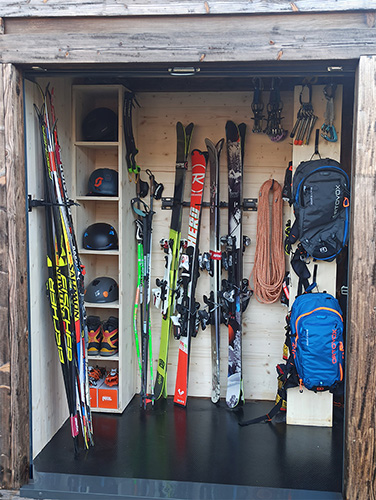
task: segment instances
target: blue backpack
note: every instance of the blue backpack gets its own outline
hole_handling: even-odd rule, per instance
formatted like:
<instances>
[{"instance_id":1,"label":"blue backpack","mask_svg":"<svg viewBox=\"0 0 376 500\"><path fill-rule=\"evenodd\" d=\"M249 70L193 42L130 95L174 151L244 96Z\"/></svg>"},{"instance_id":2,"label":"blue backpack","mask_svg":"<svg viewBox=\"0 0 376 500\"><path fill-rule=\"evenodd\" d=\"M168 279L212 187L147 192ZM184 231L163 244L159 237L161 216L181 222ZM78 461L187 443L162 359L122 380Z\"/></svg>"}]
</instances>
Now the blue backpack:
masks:
<instances>
[{"instance_id":1,"label":"blue backpack","mask_svg":"<svg viewBox=\"0 0 376 500\"><path fill-rule=\"evenodd\" d=\"M283 356L286 362L277 365L278 381L278 389L274 407L266 414L247 421L239 422L239 425L244 426L265 421L271 421L275 415L286 410L286 392L288 388L304 385L308 389L316 392L328 390L334 393L340 393L342 387L344 356L343 329L343 321L342 312L338 302L333 296L327 293L306 293L297 297L292 306L290 315L287 319L286 336Z\"/></svg>"},{"instance_id":2,"label":"blue backpack","mask_svg":"<svg viewBox=\"0 0 376 500\"><path fill-rule=\"evenodd\" d=\"M327 293L309 293L298 296L292 305L290 321L290 331L292 360L297 372L299 380L307 389L317 391L330 390L335 388L337 384L343 380L343 362L344 358L343 335L343 321L342 312L338 302L333 296Z\"/></svg>"}]
</instances>

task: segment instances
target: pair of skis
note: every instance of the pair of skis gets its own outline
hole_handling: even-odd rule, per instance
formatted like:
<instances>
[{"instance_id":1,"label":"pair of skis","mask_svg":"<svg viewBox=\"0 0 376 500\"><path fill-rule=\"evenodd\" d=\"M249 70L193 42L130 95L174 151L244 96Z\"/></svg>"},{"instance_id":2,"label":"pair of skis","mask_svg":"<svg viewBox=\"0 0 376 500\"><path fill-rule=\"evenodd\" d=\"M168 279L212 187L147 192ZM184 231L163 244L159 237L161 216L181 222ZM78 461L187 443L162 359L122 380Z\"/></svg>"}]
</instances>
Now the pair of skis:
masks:
<instances>
[{"instance_id":1,"label":"pair of skis","mask_svg":"<svg viewBox=\"0 0 376 500\"><path fill-rule=\"evenodd\" d=\"M87 345L88 337L84 299L83 267L80 261L70 207L72 203L68 196L61 158L52 95L47 86L45 92L40 88L43 102L40 108L34 105L39 122L44 172L47 257L48 277L46 286L52 317L55 339L62 371L70 415L71 430L75 453L78 453L78 439L80 423L85 447L93 445L93 433L90 403L87 357Z\"/></svg>"},{"instance_id":2,"label":"pair of skis","mask_svg":"<svg viewBox=\"0 0 376 500\"><path fill-rule=\"evenodd\" d=\"M249 302L250 292L247 280L242 278L243 272L242 266L244 249L249 243L249 238L243 236L242 231L244 143L245 139L246 125L242 124L238 126L230 120L226 124L226 136L228 175L228 234L220 238L220 212L219 189L220 156L223 145L223 139L215 145L206 138L206 143L209 154L210 170L210 252L208 258L204 258L204 264L208 270L211 277L211 290L209 296L204 296L204 302L208 307L209 313L205 321L211 325L212 363L212 393L211 398L214 403L218 403L220 396L220 322L226 323L228 330L228 372L226 396L226 403L230 408L234 408L244 400L242 372L242 314ZM221 268L227 271L227 279L221 280Z\"/></svg>"},{"instance_id":3,"label":"pair of skis","mask_svg":"<svg viewBox=\"0 0 376 500\"><path fill-rule=\"evenodd\" d=\"M157 373L154 391L155 400L161 397L167 397L166 377L167 371L167 363L169 342L171 327L171 317L175 311L175 292L177 283L179 263L182 252L181 229L184 192L186 173L188 166L188 158L191 140L194 124L190 123L186 128L179 121L176 126L177 140L177 149L175 175L175 182L174 193L172 203L172 209L170 231L168 240L161 240L161 245L165 253L165 270L163 280L157 280L158 294L156 305L160 304L162 312L162 321L160 347L157 369Z\"/></svg>"},{"instance_id":4,"label":"pair of skis","mask_svg":"<svg viewBox=\"0 0 376 500\"><path fill-rule=\"evenodd\" d=\"M228 162L229 196L228 211L228 236L219 239L219 159L223 143L223 139L215 146L210 140L206 140L211 170L210 215L211 248L210 257L211 291L210 296L203 298L209 308L209 321L212 325L212 401L217 402L220 396L220 331L221 313L229 329L229 350L228 383L226 400L229 407L234 408L243 398L241 359L242 313L249 299L248 281L242 279L242 256L245 245L242 233L242 194L245 124L238 127L230 120L226 125L226 135ZM170 330L172 324L175 337L180 340L174 402L182 406L186 406L187 400L190 344L192 336L197 334L200 316L198 309L200 305L194 300L199 267L198 242L203 191L207 159L205 154L197 150L192 151L192 184L188 236L187 242L181 242L181 223L185 176L193 124L184 129L180 121L177 125L177 155L175 184L169 240L162 240L162 246L166 253L165 275L163 280L157 280L158 299L162 304L162 331L155 394L156 399L167 396L166 385L167 359ZM219 243L226 244L225 261L229 279L222 281L222 290L219 292L220 274L222 254Z\"/></svg>"}]
</instances>

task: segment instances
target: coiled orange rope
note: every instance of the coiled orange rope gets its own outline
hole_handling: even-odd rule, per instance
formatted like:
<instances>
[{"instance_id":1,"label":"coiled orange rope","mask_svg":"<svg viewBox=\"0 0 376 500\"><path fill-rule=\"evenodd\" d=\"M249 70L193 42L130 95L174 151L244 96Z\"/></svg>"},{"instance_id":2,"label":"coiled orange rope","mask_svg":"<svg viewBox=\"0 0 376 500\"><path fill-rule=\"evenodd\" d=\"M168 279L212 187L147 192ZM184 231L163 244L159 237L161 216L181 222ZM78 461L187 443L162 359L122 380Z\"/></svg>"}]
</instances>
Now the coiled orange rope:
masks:
<instances>
[{"instance_id":1,"label":"coiled orange rope","mask_svg":"<svg viewBox=\"0 0 376 500\"><path fill-rule=\"evenodd\" d=\"M274 303L280 298L285 271L285 259L283 247L283 228L282 213L283 209L282 190L281 184L271 178L262 185L259 193L255 258L254 266L250 278L253 274L254 293L258 302L265 303ZM270 194L272 195L272 199L271 203L269 202Z\"/></svg>"}]
</instances>

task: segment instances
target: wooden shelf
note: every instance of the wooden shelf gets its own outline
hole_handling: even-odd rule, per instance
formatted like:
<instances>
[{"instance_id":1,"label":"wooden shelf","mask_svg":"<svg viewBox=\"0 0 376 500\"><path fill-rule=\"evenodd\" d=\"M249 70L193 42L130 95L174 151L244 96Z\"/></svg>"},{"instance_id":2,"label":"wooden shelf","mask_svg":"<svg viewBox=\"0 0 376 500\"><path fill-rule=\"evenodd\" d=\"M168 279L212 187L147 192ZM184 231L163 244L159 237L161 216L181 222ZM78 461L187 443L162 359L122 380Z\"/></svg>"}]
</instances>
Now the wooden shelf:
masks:
<instances>
[{"instance_id":1,"label":"wooden shelf","mask_svg":"<svg viewBox=\"0 0 376 500\"><path fill-rule=\"evenodd\" d=\"M115 309L119 309L119 301L110 302L106 303L96 303L86 302L85 300L85 308L102 308Z\"/></svg>"},{"instance_id":2,"label":"wooden shelf","mask_svg":"<svg viewBox=\"0 0 376 500\"><path fill-rule=\"evenodd\" d=\"M122 413L123 411L124 410L117 408L119 409L115 409L97 408L91 408L92 413L93 412L110 413Z\"/></svg>"},{"instance_id":3,"label":"wooden shelf","mask_svg":"<svg viewBox=\"0 0 376 500\"><path fill-rule=\"evenodd\" d=\"M80 249L79 252L80 254L95 255L99 255L103 256L110 255L114 256L119 255L119 251L118 249L114 250L94 250L84 249Z\"/></svg>"},{"instance_id":4,"label":"wooden shelf","mask_svg":"<svg viewBox=\"0 0 376 500\"><path fill-rule=\"evenodd\" d=\"M88 360L97 361L119 361L119 355L117 354L118 355L109 356L93 355L95 356L89 355L88 356Z\"/></svg>"},{"instance_id":5,"label":"wooden shelf","mask_svg":"<svg viewBox=\"0 0 376 500\"><path fill-rule=\"evenodd\" d=\"M119 147L119 143L118 141L106 142L95 142L81 141L77 141L73 144L77 147L82 147L94 149L115 148Z\"/></svg>"}]
</instances>

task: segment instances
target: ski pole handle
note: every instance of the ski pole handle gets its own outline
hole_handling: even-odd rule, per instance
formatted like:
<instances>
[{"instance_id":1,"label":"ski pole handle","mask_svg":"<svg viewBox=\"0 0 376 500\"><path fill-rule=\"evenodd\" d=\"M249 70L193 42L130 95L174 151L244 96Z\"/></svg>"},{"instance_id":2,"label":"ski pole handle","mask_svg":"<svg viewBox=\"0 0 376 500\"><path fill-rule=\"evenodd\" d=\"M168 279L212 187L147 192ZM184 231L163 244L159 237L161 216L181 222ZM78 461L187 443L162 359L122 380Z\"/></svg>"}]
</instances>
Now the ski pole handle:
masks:
<instances>
[{"instance_id":1,"label":"ski pole handle","mask_svg":"<svg viewBox=\"0 0 376 500\"><path fill-rule=\"evenodd\" d=\"M131 200L131 205L132 209L138 216L145 217L147 216L149 212L149 208L147 204L142 200L141 199L136 197ZM142 206L144 210L143 211L140 207L139 209L140 205ZM135 205L137 204L138 206Z\"/></svg>"}]
</instances>

